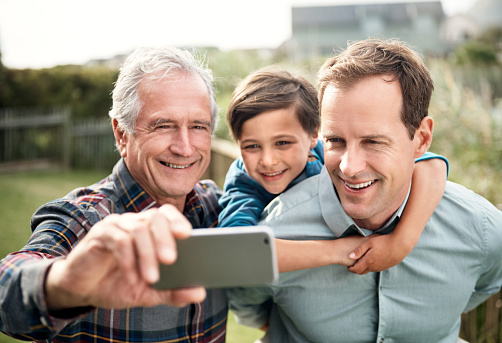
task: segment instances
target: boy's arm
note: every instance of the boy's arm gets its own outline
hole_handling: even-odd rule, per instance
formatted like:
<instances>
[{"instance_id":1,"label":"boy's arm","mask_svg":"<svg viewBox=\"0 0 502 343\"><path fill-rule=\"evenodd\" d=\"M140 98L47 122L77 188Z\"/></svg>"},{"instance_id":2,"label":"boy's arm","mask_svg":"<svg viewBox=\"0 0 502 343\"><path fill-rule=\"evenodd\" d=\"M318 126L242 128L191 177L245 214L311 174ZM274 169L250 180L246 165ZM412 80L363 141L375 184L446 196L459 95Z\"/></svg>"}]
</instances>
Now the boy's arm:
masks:
<instances>
[{"instance_id":1,"label":"boy's arm","mask_svg":"<svg viewBox=\"0 0 502 343\"><path fill-rule=\"evenodd\" d=\"M370 238L356 235L343 238L332 240L305 240L299 241L293 240L275 239L278 267L280 273L324 266L334 264L338 264L346 266L352 266L356 261L350 258L348 254Z\"/></svg>"},{"instance_id":2,"label":"boy's arm","mask_svg":"<svg viewBox=\"0 0 502 343\"><path fill-rule=\"evenodd\" d=\"M349 271L359 274L381 271L394 266L402 261L411 251L417 243L426 224L437 206L443 195L447 179L448 165L442 157L423 160L415 165L412 185L408 201L401 218L393 233L374 237L360 246L350 255L354 260L358 260L353 266L349 267Z\"/></svg>"}]
</instances>

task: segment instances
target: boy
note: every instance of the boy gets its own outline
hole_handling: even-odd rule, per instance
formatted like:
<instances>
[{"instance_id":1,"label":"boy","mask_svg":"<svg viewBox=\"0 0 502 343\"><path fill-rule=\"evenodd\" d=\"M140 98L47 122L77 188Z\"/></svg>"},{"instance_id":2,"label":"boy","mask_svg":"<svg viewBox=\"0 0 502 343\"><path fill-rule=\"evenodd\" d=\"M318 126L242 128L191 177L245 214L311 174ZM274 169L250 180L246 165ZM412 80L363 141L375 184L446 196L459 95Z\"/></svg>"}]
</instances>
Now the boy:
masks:
<instances>
[{"instance_id":1,"label":"boy","mask_svg":"<svg viewBox=\"0 0 502 343\"><path fill-rule=\"evenodd\" d=\"M241 149L241 157L234 162L227 173L224 188L224 193L219 202L223 209L219 217L220 227L257 225L261 213L270 201L282 192L309 177L319 174L324 164L323 145L318 138L320 119L316 90L307 80L275 67L266 67L250 75L241 82L234 91L227 112L227 120L233 137ZM360 274L387 269L397 264L412 250L429 218L440 200L445 186L448 163L445 158L431 153L427 153L417 160L430 162L416 164L409 203L394 233L390 235L366 238L361 245L361 238L350 237L332 241L308 241L276 240L279 271L284 272L335 264L347 265L352 272ZM347 185L357 189L366 185Z\"/></svg>"}]
</instances>

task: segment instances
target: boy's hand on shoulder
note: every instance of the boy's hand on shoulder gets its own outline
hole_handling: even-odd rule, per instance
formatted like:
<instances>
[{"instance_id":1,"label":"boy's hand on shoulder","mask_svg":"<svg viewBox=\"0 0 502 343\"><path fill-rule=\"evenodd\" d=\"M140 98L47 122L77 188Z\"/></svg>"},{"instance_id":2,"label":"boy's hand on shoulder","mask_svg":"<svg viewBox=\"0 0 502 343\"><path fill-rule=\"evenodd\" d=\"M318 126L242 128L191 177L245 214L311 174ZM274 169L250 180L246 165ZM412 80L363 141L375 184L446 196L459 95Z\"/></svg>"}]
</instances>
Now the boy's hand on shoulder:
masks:
<instances>
[{"instance_id":1,"label":"boy's hand on shoulder","mask_svg":"<svg viewBox=\"0 0 502 343\"><path fill-rule=\"evenodd\" d=\"M379 272L390 268L401 262L411 251L413 246L409 247L406 242L402 240L400 236L394 233L395 234L383 235L374 235L354 250L349 256L351 258L358 261L347 269L352 272L361 275L371 272Z\"/></svg>"}]
</instances>

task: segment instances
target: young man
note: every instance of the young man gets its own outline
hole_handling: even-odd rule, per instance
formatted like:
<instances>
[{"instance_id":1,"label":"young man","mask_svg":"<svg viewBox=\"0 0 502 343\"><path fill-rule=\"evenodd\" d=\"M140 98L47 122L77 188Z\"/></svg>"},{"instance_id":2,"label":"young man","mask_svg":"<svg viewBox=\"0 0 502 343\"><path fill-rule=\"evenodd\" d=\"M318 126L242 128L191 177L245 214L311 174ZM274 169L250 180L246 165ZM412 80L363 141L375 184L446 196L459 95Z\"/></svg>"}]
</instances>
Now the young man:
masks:
<instances>
[{"instance_id":1,"label":"young man","mask_svg":"<svg viewBox=\"0 0 502 343\"><path fill-rule=\"evenodd\" d=\"M151 342L224 342L227 310L226 296L221 290L206 291L202 288L159 291L150 286L159 278L158 263L173 263L176 257L175 239L187 237L191 229L215 226L219 212L218 201L220 190L210 181L198 182L210 162L211 133L215 126L218 110L214 96L211 73L186 51L166 49L139 49L128 58L122 69L113 94L113 107L110 113L117 146L122 157L109 177L94 185L76 190L65 197L42 206L32 218L32 236L23 250L9 255L0 262L0 330L19 339L58 342L146 341Z\"/></svg>"},{"instance_id":2,"label":"young man","mask_svg":"<svg viewBox=\"0 0 502 343\"><path fill-rule=\"evenodd\" d=\"M269 327L270 340L277 342L455 342L459 334L461 313L475 307L502 288L502 213L486 200L459 185L448 182L444 195L425 228L416 246L400 264L383 272L355 275L342 266L335 265L281 274L279 282L271 287L236 289L229 291L231 307L242 323L256 327ZM409 198L415 158L421 156L428 148L432 139L433 121L427 114L433 86L429 73L417 54L398 41L366 40L351 45L338 56L328 60L320 70L319 79L321 114L321 132L325 145L325 167L319 176L312 177L284 193L265 209L262 222L273 227L278 238L301 240L326 238L330 239L353 235L389 234L393 231Z\"/></svg>"}]
</instances>

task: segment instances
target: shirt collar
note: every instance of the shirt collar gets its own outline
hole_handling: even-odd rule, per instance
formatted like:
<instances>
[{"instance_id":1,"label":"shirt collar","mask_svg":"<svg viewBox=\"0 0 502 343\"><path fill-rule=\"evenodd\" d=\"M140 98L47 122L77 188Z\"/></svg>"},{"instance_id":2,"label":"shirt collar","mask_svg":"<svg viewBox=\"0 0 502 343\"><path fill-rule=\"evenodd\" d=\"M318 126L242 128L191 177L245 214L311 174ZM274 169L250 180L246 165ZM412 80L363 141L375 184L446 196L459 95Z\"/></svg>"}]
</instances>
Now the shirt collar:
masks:
<instances>
[{"instance_id":1,"label":"shirt collar","mask_svg":"<svg viewBox=\"0 0 502 343\"><path fill-rule=\"evenodd\" d=\"M396 225L403 211L409 196L409 190L406 198L399 208L387 222L383 227L375 231L369 230L364 228L360 228L345 212L342 207L335 189L326 167L323 167L320 174L319 181L319 197L322 216L329 227L337 237L345 236L354 233L358 233L363 236L368 236L374 233L386 234L392 232Z\"/></svg>"},{"instance_id":2,"label":"shirt collar","mask_svg":"<svg viewBox=\"0 0 502 343\"><path fill-rule=\"evenodd\" d=\"M153 207L159 207L156 201L145 191L141 187L131 175L122 157L115 166L113 172L113 181L122 203L125 207L127 212L141 212Z\"/></svg>"},{"instance_id":3,"label":"shirt collar","mask_svg":"<svg viewBox=\"0 0 502 343\"><path fill-rule=\"evenodd\" d=\"M135 180L130 173L122 157L114 168L113 175L113 179L115 187L118 191L119 197L127 212L141 212L151 208L158 208L160 206ZM201 227L204 222L205 215L204 208L208 204L202 204L198 189L199 188L204 189L203 185L197 184L195 188L187 195L184 211L185 216L189 220L193 227Z\"/></svg>"}]
</instances>

